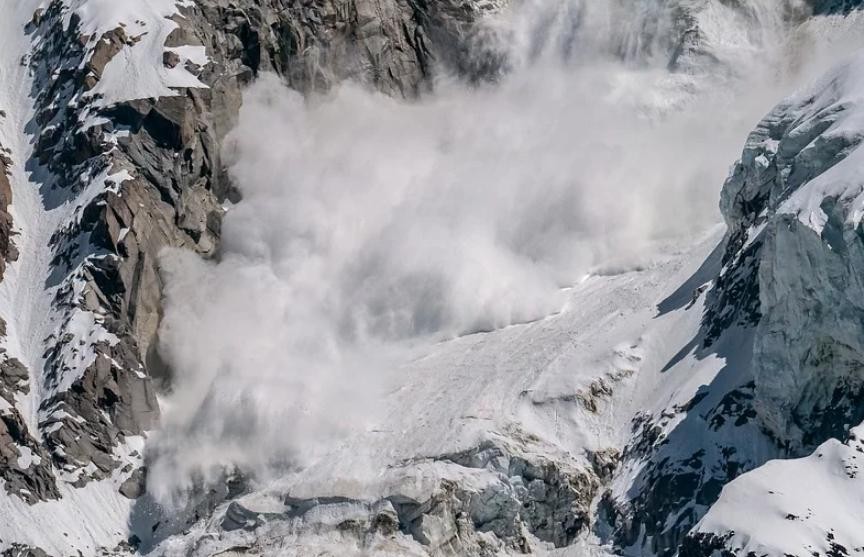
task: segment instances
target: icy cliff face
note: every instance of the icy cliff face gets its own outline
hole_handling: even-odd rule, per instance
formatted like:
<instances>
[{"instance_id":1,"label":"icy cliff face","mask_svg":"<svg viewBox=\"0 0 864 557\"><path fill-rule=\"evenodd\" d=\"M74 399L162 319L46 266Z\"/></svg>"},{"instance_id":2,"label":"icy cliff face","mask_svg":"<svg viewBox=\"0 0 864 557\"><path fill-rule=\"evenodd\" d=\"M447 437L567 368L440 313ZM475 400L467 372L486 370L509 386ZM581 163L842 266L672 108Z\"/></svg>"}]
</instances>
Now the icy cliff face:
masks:
<instances>
[{"instance_id":1,"label":"icy cliff face","mask_svg":"<svg viewBox=\"0 0 864 557\"><path fill-rule=\"evenodd\" d=\"M860 55L835 69L813 86L788 99L770 113L748 140L743 157L724 187L722 204L730 227L732 249L753 249L751 286L759 301L754 306L754 416L782 450L782 456L806 456L798 460L771 462L731 483L688 541L692 554L710 554L725 547L738 553L845 555L860 547L859 530L845 520L859 512L861 491L857 486L858 435L855 429L862 420L862 339L860 293L862 189L861 159L862 123L862 59ZM742 516L760 517L748 524L741 521Z\"/></svg>"},{"instance_id":2,"label":"icy cliff face","mask_svg":"<svg viewBox=\"0 0 864 557\"><path fill-rule=\"evenodd\" d=\"M754 362L759 419L767 430L786 443L791 452L814 447L828 437L842 438L851 426L861 421L861 339L859 293L860 227L862 200L859 146L863 138L861 60L857 59L844 65L809 90L786 101L769 114L748 140L742 160L723 189L721 204L733 235L732 245L749 244L758 254L758 322L754 350ZM806 267L808 272L791 272Z\"/></svg>"},{"instance_id":3,"label":"icy cliff face","mask_svg":"<svg viewBox=\"0 0 864 557\"><path fill-rule=\"evenodd\" d=\"M727 231L709 230L716 185L754 119L801 80L821 73L863 42L857 1L716 1L406 2L399 0L300 2L33 0L7 6L0 24L0 546L9 555L124 554L514 554L710 555L714 552L837 555L863 545L847 516L857 513L855 425L864 419L860 266L864 65L857 57L773 109L752 134L721 195ZM286 157L248 129L285 127L268 102L285 104L298 140ZM286 245L336 246L348 236L365 258L328 259L337 249L281 259ZM325 354L340 371L328 384L293 373ZM271 280L260 285L249 246L270 246ZM370 392L358 372L384 366L396 370ZM314 194L284 212L280 204L298 183ZM455 212L442 202L432 176L463 201ZM826 497L810 504L797 475L822 487ZM309 303L322 286L328 302L343 294L349 307ZM434 228L447 231L448 249L429 251ZM257 150L266 174L239 159L244 150ZM273 73L296 91L287 103ZM320 96L347 79L361 86ZM298 306L314 310L284 327ZM340 191L339 172L350 174L351 190ZM756 508L766 522L742 522ZM314 220L335 207L343 218ZM289 286L292 304L274 303ZM675 210L651 211L658 198Z\"/></svg>"}]
</instances>

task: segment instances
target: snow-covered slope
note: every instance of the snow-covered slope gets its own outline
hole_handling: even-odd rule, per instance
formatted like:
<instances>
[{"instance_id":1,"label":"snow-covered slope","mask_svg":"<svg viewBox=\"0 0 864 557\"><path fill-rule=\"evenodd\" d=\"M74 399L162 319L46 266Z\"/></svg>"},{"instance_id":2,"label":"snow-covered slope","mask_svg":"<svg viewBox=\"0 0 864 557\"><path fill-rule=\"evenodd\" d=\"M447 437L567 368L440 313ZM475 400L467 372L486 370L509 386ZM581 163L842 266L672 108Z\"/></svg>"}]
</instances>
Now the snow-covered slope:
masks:
<instances>
[{"instance_id":1,"label":"snow-covered slope","mask_svg":"<svg viewBox=\"0 0 864 557\"><path fill-rule=\"evenodd\" d=\"M791 460L773 460L735 480L725 487L720 499L711 509L688 540L689 555L711 555L713 551L731 550L735 555L854 555L864 547L860 525L864 500L864 488L859 477L860 463L864 450L852 429L853 437L845 442L831 439L819 447L810 456Z\"/></svg>"},{"instance_id":2,"label":"snow-covered slope","mask_svg":"<svg viewBox=\"0 0 864 557\"><path fill-rule=\"evenodd\" d=\"M367 549L401 554L443 551L471 554L494 548L508 552L530 547L539 550L569 546L589 533L593 503L628 437L632 407L650 414L687 401L725 365L721 358L687 359L673 369L663 370L700 322L704 301L695 284L667 301L679 307L658 314L657 306L693 275L721 238L717 229L683 252L668 245L641 269L589 276L566 292L566 306L561 312L535 322L467 336L419 349L399 371L399 387L382 398L379 418L317 454L303 456L308 465L257 487L256 493L217 508L212 518L183 536L163 542L161 549L173 554L208 554L236 546L252 546L257 551L330 551ZM389 511L393 528L405 532L394 541L375 524ZM225 529L237 513L247 513L237 526ZM586 544L562 554L582 555ZM267 500L280 503L268 510Z\"/></svg>"},{"instance_id":3,"label":"snow-covered slope","mask_svg":"<svg viewBox=\"0 0 864 557\"><path fill-rule=\"evenodd\" d=\"M258 511L255 496L222 507L211 522L190 536L172 537L160 548L191 549L206 531L208 552L238 544L271 553L283 540L296 553L312 546L386 549L376 526L383 505L405 534L432 553L481 554L485 548L514 552L526 549L584 552L590 547L621 555L675 554L682 539L713 504L725 483L773 458L789 455L788 448L765 432L758 403L766 388L755 347L761 342L759 292L752 287L765 252L755 253L756 242L739 241L735 213L723 204L731 231L714 252L711 244L686 261L690 272L662 279L656 291L650 272L636 272L633 291L618 289L617 276L604 276L575 286L561 314L428 347L424 338L399 372L394 393L376 401L375 413L332 437L329 406L340 402L315 395L317 383L292 374L290 355L275 366L299 392L312 393L306 414L293 416L294 399L265 370L290 342L261 346L257 323L250 324L253 350L247 354L242 330L217 343L231 347L225 355L207 351L203 367L221 372L197 374L196 333L225 318L205 301L216 296L231 308L238 272L251 280L262 267L268 284L245 298L273 338L282 338L280 318L308 309L300 299L283 309L280 288L308 291L290 278L293 266L307 263L291 250L284 266L278 226L267 227L268 211L280 206L282 191L303 211L341 215L361 249L367 225L337 203L332 214L329 193L341 193L351 209L364 208L365 168L376 178L377 191L395 206L410 212L411 205L400 203L400 191L383 188L404 153L392 148L390 165L378 166L375 134L368 134L360 166L344 153L339 159L353 178L350 196L331 175L303 162L303 155L329 160L324 141L331 120L324 119L308 138L309 151L285 149L285 171L260 141L235 172L240 188L249 187L246 205L227 217L225 260L217 266L196 268L173 263L167 322L175 342L169 353L199 381L190 383L203 398L188 397L178 381L181 412L170 413L151 478L158 492L177 470L238 465L241 471L259 466L243 441L263 437L275 453L288 446L288 460L302 471L278 473L280 480L253 485L289 507L280 511ZM665 122L669 115L698 103L712 86L733 88L742 73L770 59L782 77L788 56L807 68L809 59L790 55L812 38L836 60L845 38L860 40L857 17L810 20L795 28L792 43L779 40L790 16L773 4L753 3L749 13L710 3L686 12L699 40L689 44L687 65L675 47L677 74L622 74L648 90L624 98ZM626 44L624 60L649 66L663 56L665 41L609 31L614 38L606 43L603 34L576 35L575 44L602 57ZM331 264L329 248L340 239L340 226L325 222L322 242L317 222L298 213L299 245L314 251L312 270ZM726 42L739 24L752 26L754 50L762 46L764 59L751 60ZM506 185L521 168L493 157L505 169L486 172L500 196L511 195ZM235 423L301 423L299 430L245 432L235 439ZM433 160L406 124L400 140L422 161ZM319 115L314 110L285 119L287 128L303 131ZM304 198L305 173L309 167L324 195ZM539 39L537 58L560 47L554 34ZM268 93L269 118L281 116L279 94ZM228 403L249 397L258 405L235 412ZM249 171L245 165L280 169L270 191L268 171ZM354 119L348 117L335 146L355 132ZM640 26L665 12L647 10L633 18ZM508 154L509 143L486 124L497 148ZM360 213L388 222L387 205ZM426 177L422 168L404 178L414 188ZM183 301L198 295L201 282L213 293L189 304ZM388 129L371 100L362 107ZM573 173L598 181L588 163ZM471 253L473 242L458 236L454 244ZM522 138L520 120L509 119L510 132ZM238 512L247 518L247 532L233 525ZM456 133L452 149L473 149ZM398 275L405 267L388 263L381 267ZM557 128L536 112L554 138ZM411 115L423 123L426 104ZM629 168L627 155L618 154L620 168ZM299 195L280 180L296 180ZM380 235L374 241L391 247L391 238ZM365 310L363 293L350 299ZM187 437L202 442L187 452ZM447 223L459 229L458 210ZM397 315L405 308L381 302ZM259 184L271 196L259 201ZM564 134L560 141L585 148ZM434 123L426 123L428 136L435 137ZM564 109L556 115L566 123L570 114ZM530 138L518 144L533 153ZM526 473L525 462L544 473ZM245 212L258 206L256 222ZM554 161L554 146L541 154ZM706 68L730 70L706 76ZM461 195L465 191L447 187L448 195ZM626 229L622 222L605 240ZM425 255L422 240L411 245ZM478 473L493 483L472 481ZM569 99L582 101L574 86ZM270 396L284 403L273 410ZM267 306L278 308L272 322ZM601 101L593 108L606 117ZM424 316L411 305L409 315ZM339 407L349 417L352 407Z\"/></svg>"}]
</instances>

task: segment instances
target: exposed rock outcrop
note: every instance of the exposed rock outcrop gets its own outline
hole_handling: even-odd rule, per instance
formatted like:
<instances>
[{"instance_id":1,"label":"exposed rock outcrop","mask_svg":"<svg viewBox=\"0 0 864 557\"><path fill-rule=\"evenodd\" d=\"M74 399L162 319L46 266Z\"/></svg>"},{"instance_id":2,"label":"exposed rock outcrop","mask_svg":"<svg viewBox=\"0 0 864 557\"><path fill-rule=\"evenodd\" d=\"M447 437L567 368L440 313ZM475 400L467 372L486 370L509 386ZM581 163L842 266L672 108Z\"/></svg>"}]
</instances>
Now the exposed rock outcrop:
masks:
<instances>
[{"instance_id":1,"label":"exposed rock outcrop","mask_svg":"<svg viewBox=\"0 0 864 557\"><path fill-rule=\"evenodd\" d=\"M826 14L847 13L853 10L858 9L864 4L861 0L808 0L812 6L815 13L820 14Z\"/></svg>"},{"instance_id":2,"label":"exposed rock outcrop","mask_svg":"<svg viewBox=\"0 0 864 557\"><path fill-rule=\"evenodd\" d=\"M35 146L32 160L18 161L39 191L45 213L60 214L45 246L52 257L45 287L52 297L47 329L29 359L0 352L0 477L9 495L28 504L59 498L66 485L78 489L107 478L133 508L130 529L143 528L116 552L147 551L170 536L196 528L205 534L177 541L189 555L230 555L331 546L406 554L494 555L570 546L593 527L613 547L660 555L728 555L729 533L695 533L692 529L732 479L776 456L800 456L864 419L864 336L861 325L864 261L858 199L848 191L818 190L814 207L798 195L857 150L864 136L857 131L832 132L860 101L815 94L779 105L756 129L724 190L722 208L730 229L716 261L710 261L690 295L690 306L705 303L706 313L699 333L680 355L725 360L726 366L686 404L637 415L625 450L596 451L582 457L517 450L505 443L483 443L469 450L406 462L403 467L414 480L430 469L434 480L416 490L405 482L370 500L340 495L279 493L277 505L259 505L237 477L203 486L183 517L164 522L148 498L143 456L125 446L159 424L158 388L170 388L172 375L157 351L162 296L159 257L164 248L187 248L206 258L218 256L224 206L239 199L223 168L220 143L235 123L244 87L263 72L274 72L302 93L320 92L349 79L392 96L411 98L427 93L438 70L450 71L469 81L491 79L507 69L508 59L475 23L500 3L483 1L331 0L310 3L291 0L204 0L181 2L166 21L113 23L92 33L73 2L54 0L33 16L26 32L34 47L23 61L33 77L34 116L26 126ZM721 63L707 46L693 3L671 4L673 31L656 42L651 21L633 43L622 40L613 54L624 58L662 54L673 72L686 73ZM185 78L184 86L165 80L158 94L116 96L106 86L114 65L164 28L171 27L150 65ZM555 410L572 403L598 419L618 388L639 372L635 366L620 369L567 394L529 402ZM11 160L0 146L0 276L17 255L9 207ZM861 2L812 1L816 13L845 13ZM43 550L13 543L3 554L40 557ZM34 397L33 412L21 412L23 396ZM791 19L810 14L792 2ZM601 520L591 517L599 498Z\"/></svg>"},{"instance_id":3,"label":"exposed rock outcrop","mask_svg":"<svg viewBox=\"0 0 864 557\"><path fill-rule=\"evenodd\" d=\"M12 218L8 211L9 206L12 201L12 191L8 176L13 162L0 143L0 281L6 268L7 261L14 261L17 257L17 251L14 245L13 238L13 228ZM4 116L0 110L0 118L1 120Z\"/></svg>"}]
</instances>

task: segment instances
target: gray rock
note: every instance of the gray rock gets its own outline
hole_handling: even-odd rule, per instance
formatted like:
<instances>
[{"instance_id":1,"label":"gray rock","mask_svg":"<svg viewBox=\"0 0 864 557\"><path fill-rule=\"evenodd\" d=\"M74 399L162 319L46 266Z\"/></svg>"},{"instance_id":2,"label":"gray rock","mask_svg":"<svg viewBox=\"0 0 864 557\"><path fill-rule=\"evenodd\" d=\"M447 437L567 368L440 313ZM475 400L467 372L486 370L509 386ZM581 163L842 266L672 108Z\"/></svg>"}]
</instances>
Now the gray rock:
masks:
<instances>
[{"instance_id":1,"label":"gray rock","mask_svg":"<svg viewBox=\"0 0 864 557\"><path fill-rule=\"evenodd\" d=\"M0 476L4 481L4 487L7 492L19 497L28 503L32 504L45 500L58 499L60 495L47 452L31 435L20 413L14 408L0 414ZM28 467L23 467L18 463L26 450L32 456Z\"/></svg>"},{"instance_id":2,"label":"gray rock","mask_svg":"<svg viewBox=\"0 0 864 557\"><path fill-rule=\"evenodd\" d=\"M253 530L261 524L260 520L259 513L246 508L236 501L232 501L229 505L223 518L221 524L222 528L227 531L242 529Z\"/></svg>"},{"instance_id":3,"label":"gray rock","mask_svg":"<svg viewBox=\"0 0 864 557\"><path fill-rule=\"evenodd\" d=\"M119 491L123 496L129 499L137 499L145 493L146 489L146 468L140 467L133 471L131 475L121 484Z\"/></svg>"},{"instance_id":4,"label":"gray rock","mask_svg":"<svg viewBox=\"0 0 864 557\"><path fill-rule=\"evenodd\" d=\"M12 162L4 153L0 143L0 279L1 281L6 265L7 261L14 261L17 257L17 251L12 240L13 230L12 218L8 211L8 208L12 201L12 193L8 175Z\"/></svg>"},{"instance_id":5,"label":"gray rock","mask_svg":"<svg viewBox=\"0 0 864 557\"><path fill-rule=\"evenodd\" d=\"M40 548L14 543L10 547L3 551L2 557L50 557L45 551Z\"/></svg>"}]
</instances>

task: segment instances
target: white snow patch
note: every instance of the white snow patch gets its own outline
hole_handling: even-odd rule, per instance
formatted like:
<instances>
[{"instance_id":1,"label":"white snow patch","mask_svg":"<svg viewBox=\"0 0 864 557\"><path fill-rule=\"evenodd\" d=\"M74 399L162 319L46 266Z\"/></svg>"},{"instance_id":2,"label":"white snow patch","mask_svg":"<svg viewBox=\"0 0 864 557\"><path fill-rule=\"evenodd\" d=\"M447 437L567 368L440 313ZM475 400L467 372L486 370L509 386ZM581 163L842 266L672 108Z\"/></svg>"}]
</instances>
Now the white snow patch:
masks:
<instances>
[{"instance_id":1,"label":"white snow patch","mask_svg":"<svg viewBox=\"0 0 864 557\"><path fill-rule=\"evenodd\" d=\"M847 62L833 69L829 74L787 101L793 106L800 107L793 115L802 129L821 118L826 118L831 126L805 147L800 156L804 159L816 157L825 144L834 141L848 142L851 146L838 163L802 185L780 205L777 212L796 215L800 222L821 234L829 218L821 207L825 199L834 199L847 210L847 224L858 225L864 214L864 139L864 53L860 53Z\"/></svg>"},{"instance_id":2,"label":"white snow patch","mask_svg":"<svg viewBox=\"0 0 864 557\"><path fill-rule=\"evenodd\" d=\"M41 457L34 454L30 448L26 446L18 446L17 448L20 454L17 460L18 469L25 470L33 464L38 466L41 462Z\"/></svg>"},{"instance_id":3,"label":"white snow patch","mask_svg":"<svg viewBox=\"0 0 864 557\"><path fill-rule=\"evenodd\" d=\"M0 548L7 547L12 542L27 544L43 549L52 555L66 555L71 547L77 548L85 555L97 555L99 548L112 548L129 538L128 521L134 502L118 494L119 485L129 476L118 469L110 477L100 481L90 482L80 489L59 481L61 499L41 502L31 505L16 497L8 496L0 490L0 516L4 517L0 524ZM129 437L126 442L117 448L116 455L123 462L139 466L143 441L142 437ZM67 481L74 481L79 474L72 476L61 474ZM34 455L33 462L39 457Z\"/></svg>"},{"instance_id":4,"label":"white snow patch","mask_svg":"<svg viewBox=\"0 0 864 557\"><path fill-rule=\"evenodd\" d=\"M179 25L170 17L181 17L178 8L189 3L184 0L149 0L145 2L134 0L66 0L68 11L65 17L67 28L73 13L79 15L81 32L89 37L88 48L92 48L104 33L122 26L127 36L134 44L124 46L106 66L98 83L86 96L91 97L100 96L91 106L98 107L107 106L128 100L174 96L178 94L177 88L207 88L181 64L174 68L166 68L162 62L166 38ZM204 47L188 46L173 49L200 66L207 63Z\"/></svg>"},{"instance_id":5,"label":"white snow patch","mask_svg":"<svg viewBox=\"0 0 864 557\"><path fill-rule=\"evenodd\" d=\"M834 544L838 544L850 551L864 546L864 529L860 526L864 515L864 472L864 427L860 426L852 431L858 437L844 444L832 438L806 457L792 460L773 460L754 470L741 476L725 486L718 501L693 531L722 534L735 532L726 545L744 554L779 555L828 554Z\"/></svg>"}]
</instances>

